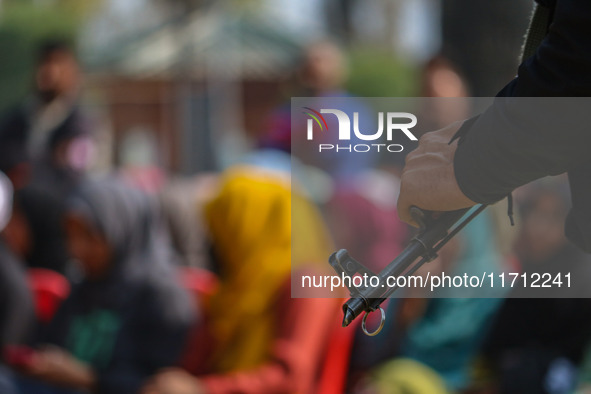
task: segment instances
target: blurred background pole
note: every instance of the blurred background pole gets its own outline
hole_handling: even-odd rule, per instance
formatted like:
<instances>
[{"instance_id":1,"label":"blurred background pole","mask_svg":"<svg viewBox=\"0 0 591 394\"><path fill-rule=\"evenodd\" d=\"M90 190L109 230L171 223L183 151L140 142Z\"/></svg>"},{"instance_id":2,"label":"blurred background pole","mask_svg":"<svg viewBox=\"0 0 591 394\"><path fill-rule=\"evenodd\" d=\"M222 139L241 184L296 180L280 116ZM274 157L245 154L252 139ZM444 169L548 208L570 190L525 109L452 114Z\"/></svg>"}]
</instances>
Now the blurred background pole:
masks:
<instances>
[{"instance_id":1,"label":"blurred background pole","mask_svg":"<svg viewBox=\"0 0 591 394\"><path fill-rule=\"evenodd\" d=\"M392 49L393 53L397 53L400 49L399 41L400 19L401 10L403 5L401 0L387 0L383 2L383 9L386 16L386 21L384 33L384 47Z\"/></svg>"},{"instance_id":2,"label":"blurred background pole","mask_svg":"<svg viewBox=\"0 0 591 394\"><path fill-rule=\"evenodd\" d=\"M217 23L225 24L220 29L220 35L223 41L218 47L211 47L206 62L206 88L210 112L209 132L213 150L217 159L217 169L230 165L232 160L236 159L246 151L246 142L243 128L242 105L242 88L241 83L243 71L242 67L243 57L243 50L240 29L241 15L232 12L230 1L216 1L211 9Z\"/></svg>"}]
</instances>

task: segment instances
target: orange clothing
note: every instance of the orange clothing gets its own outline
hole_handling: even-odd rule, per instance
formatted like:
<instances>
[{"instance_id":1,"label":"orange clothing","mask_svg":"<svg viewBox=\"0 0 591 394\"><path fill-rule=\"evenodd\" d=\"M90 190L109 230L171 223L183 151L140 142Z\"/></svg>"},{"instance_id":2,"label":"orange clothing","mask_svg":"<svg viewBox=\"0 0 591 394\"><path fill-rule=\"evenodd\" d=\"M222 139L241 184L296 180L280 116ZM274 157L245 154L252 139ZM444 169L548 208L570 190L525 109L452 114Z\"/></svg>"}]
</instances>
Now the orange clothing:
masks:
<instances>
[{"instance_id":1,"label":"orange clothing","mask_svg":"<svg viewBox=\"0 0 591 394\"><path fill-rule=\"evenodd\" d=\"M290 298L290 288L289 283L281 291L274 309L277 324L275 334L271 344L271 351L266 362L253 369L225 374L213 374L200 377L201 382L205 385L208 393L217 394L239 393L243 394L298 393L309 394L317 392L318 381L329 337L334 330L340 329L340 299L330 299Z\"/></svg>"}]
</instances>

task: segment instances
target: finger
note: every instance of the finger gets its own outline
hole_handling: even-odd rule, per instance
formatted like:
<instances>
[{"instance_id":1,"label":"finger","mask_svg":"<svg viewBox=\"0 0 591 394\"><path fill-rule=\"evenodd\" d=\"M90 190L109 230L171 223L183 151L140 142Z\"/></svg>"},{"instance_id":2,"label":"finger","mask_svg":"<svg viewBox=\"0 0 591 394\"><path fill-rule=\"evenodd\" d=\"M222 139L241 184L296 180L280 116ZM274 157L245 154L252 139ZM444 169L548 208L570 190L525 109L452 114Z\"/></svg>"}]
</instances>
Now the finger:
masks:
<instances>
[{"instance_id":1,"label":"finger","mask_svg":"<svg viewBox=\"0 0 591 394\"><path fill-rule=\"evenodd\" d=\"M400 220L414 227L419 227L417 223L413 219L410 213L411 203L410 205L401 193L402 198L399 198L397 205L397 212Z\"/></svg>"},{"instance_id":2,"label":"finger","mask_svg":"<svg viewBox=\"0 0 591 394\"><path fill-rule=\"evenodd\" d=\"M63 351L61 348L55 345L51 344L44 344L38 347L40 352L48 353L52 353L56 352Z\"/></svg>"},{"instance_id":3,"label":"finger","mask_svg":"<svg viewBox=\"0 0 591 394\"><path fill-rule=\"evenodd\" d=\"M407 171L413 169L423 166L423 167L428 165L433 166L437 166L445 160L445 156L443 152L435 150L433 151L425 152L420 154L414 155L407 159L405 168Z\"/></svg>"},{"instance_id":4,"label":"finger","mask_svg":"<svg viewBox=\"0 0 591 394\"><path fill-rule=\"evenodd\" d=\"M158 376L160 376L178 373L180 372L184 372L185 371L181 368L175 367L165 367L167 368L163 368L158 371Z\"/></svg>"},{"instance_id":5,"label":"finger","mask_svg":"<svg viewBox=\"0 0 591 394\"><path fill-rule=\"evenodd\" d=\"M154 385L158 390L162 391L163 388L169 387L176 382L179 376L178 372L172 369L167 369L156 376L153 380Z\"/></svg>"}]
</instances>

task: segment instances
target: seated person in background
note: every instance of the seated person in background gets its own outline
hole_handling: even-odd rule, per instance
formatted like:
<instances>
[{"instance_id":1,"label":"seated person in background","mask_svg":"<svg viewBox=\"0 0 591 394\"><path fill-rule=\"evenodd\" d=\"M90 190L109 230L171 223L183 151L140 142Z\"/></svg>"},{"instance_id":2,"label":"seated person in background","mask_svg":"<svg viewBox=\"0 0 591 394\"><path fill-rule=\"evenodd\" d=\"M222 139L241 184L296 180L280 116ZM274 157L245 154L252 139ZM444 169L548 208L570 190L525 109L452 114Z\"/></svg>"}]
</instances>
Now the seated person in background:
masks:
<instances>
[{"instance_id":1,"label":"seated person in background","mask_svg":"<svg viewBox=\"0 0 591 394\"><path fill-rule=\"evenodd\" d=\"M69 192L69 188L57 192L56 188L60 189L59 185L69 177L58 175L44 184L32 180L32 156L28 151L25 143L19 139L21 134L25 133L25 126L14 119L9 117L0 120L0 170L8 176L19 196L19 208L24 214L29 225L30 234L30 244L26 253L23 257L29 267L49 269L70 277L75 271L71 270L70 259L65 240L65 231L63 223L63 218L66 198ZM65 181L72 186L75 182ZM40 167L46 168L45 164Z\"/></svg>"},{"instance_id":2,"label":"seated person in background","mask_svg":"<svg viewBox=\"0 0 591 394\"><path fill-rule=\"evenodd\" d=\"M82 185L69 202L66 217L66 226L69 245L72 253L82 265L84 280L74 287L71 294L58 311L45 336L45 343L53 345L38 351L34 360L23 372L31 379L23 382L23 392L28 394L64 391L49 391L46 387L36 388L37 381L76 390L110 394L132 394L137 392L147 378L161 368L175 365L180 358L186 336L194 320L194 307L186 293L178 286L176 273L170 261L169 247L160 235L151 200L141 192L128 188L113 180L92 181Z\"/></svg>"},{"instance_id":3,"label":"seated person in background","mask_svg":"<svg viewBox=\"0 0 591 394\"><path fill-rule=\"evenodd\" d=\"M23 215L18 206L12 207L12 188L7 177L0 173L0 348L2 352L0 359L0 392L4 394L12 394L14 390L9 373L4 364L11 364L17 356L15 352L20 351L14 346L20 346L30 340L34 325L34 311L32 295L28 287L25 266L22 257L28 244L28 232Z\"/></svg>"},{"instance_id":4,"label":"seated person in background","mask_svg":"<svg viewBox=\"0 0 591 394\"><path fill-rule=\"evenodd\" d=\"M573 286L555 286L539 289L547 298L520 298L532 294L527 288L515 286L511 294L512 298L505 300L495 320L484 347L483 352L496 379L497 390L502 393L569 393L574 391L586 348L591 341L591 299L586 298L587 283L581 288L573 282ZM524 189L520 208L522 225L516 248L523 273L549 273L554 281L556 273L570 273L574 278L591 276L590 258L567 241L564 232L563 221L568 211L569 195L565 179L547 178L529 185Z\"/></svg>"},{"instance_id":5,"label":"seated person in background","mask_svg":"<svg viewBox=\"0 0 591 394\"><path fill-rule=\"evenodd\" d=\"M289 176L249 166L230 170L222 181L221 192L205 207L205 215L220 269L220 286L205 312L210 319L213 347L211 354L197 357L203 363L192 370L197 378L182 370L161 371L144 389L144 394L231 393L317 393L318 378L330 334L340 327L339 299L290 298L290 268L314 271L324 265L331 245L319 214L309 201L291 190ZM295 232L305 238L306 248L291 251L292 223ZM296 213L292 218L292 206Z\"/></svg>"}]
</instances>

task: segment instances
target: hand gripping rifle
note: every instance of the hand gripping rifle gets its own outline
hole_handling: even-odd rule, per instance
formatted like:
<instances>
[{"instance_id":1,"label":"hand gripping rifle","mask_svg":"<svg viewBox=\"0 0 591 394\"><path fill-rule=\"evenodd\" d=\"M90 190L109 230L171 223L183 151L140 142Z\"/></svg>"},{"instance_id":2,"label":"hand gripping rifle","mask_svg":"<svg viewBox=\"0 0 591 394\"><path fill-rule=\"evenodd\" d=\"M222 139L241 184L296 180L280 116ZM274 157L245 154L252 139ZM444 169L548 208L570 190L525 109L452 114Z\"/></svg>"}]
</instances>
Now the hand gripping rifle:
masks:
<instances>
[{"instance_id":1,"label":"hand gripping rifle","mask_svg":"<svg viewBox=\"0 0 591 394\"><path fill-rule=\"evenodd\" d=\"M410 276L424 264L436 258L439 250L465 226L486 208L486 205L478 205L474 207L441 213L436 217L430 212L424 211L416 207L411 207L411 216L420 226L417 234L400 254L377 275L350 256L346 250L342 249L332 254L329 258L329 262L337 274L352 277L357 274L377 276L379 281L377 286L361 287L354 287L351 282L349 288L351 297L342 307L344 315L342 326L346 327L358 316L363 312L366 312L362 322L362 329L366 335L373 336L378 334L384 326L385 320L385 312L380 306L398 287L390 287L386 285L388 277ZM378 309L381 313L381 321L379 326L374 332L369 332L365 326L368 314Z\"/></svg>"}]
</instances>

